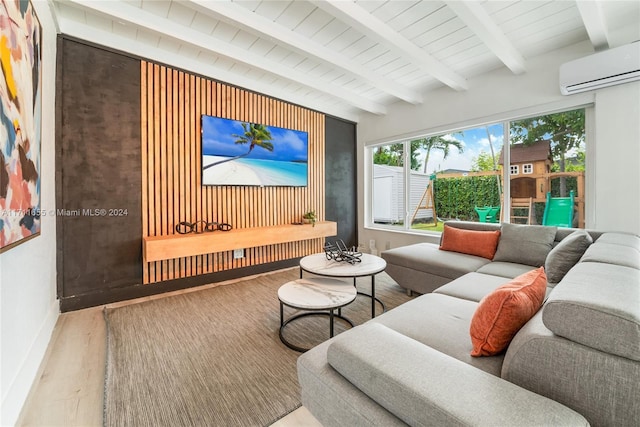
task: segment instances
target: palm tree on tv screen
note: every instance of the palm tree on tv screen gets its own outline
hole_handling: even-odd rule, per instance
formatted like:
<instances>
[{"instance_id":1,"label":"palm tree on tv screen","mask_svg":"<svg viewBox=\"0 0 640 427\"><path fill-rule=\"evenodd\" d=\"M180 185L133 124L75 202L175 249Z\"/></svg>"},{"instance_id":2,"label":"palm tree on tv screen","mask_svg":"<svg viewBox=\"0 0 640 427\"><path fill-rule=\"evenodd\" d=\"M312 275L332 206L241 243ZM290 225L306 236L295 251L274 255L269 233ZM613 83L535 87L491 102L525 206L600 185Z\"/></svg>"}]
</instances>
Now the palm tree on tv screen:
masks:
<instances>
[{"instance_id":1,"label":"palm tree on tv screen","mask_svg":"<svg viewBox=\"0 0 640 427\"><path fill-rule=\"evenodd\" d=\"M266 126L261 124L252 124L243 122L242 125L244 133L240 135L236 134L231 135L236 138L235 144L249 144L249 148L248 152L237 156L207 165L203 167L203 171L213 166L248 156L253 150L257 146L272 152L274 148L273 144L270 142L273 138L270 132Z\"/></svg>"}]
</instances>

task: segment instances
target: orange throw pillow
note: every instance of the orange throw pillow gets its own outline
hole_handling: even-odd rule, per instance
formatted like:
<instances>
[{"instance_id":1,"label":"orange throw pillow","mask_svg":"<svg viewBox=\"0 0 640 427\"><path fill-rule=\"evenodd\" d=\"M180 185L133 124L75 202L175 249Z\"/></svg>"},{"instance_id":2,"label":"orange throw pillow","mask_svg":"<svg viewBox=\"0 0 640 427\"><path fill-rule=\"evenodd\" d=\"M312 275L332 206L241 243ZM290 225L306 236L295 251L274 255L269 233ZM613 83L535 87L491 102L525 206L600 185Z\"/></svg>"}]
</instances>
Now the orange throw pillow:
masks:
<instances>
[{"instance_id":1,"label":"orange throw pillow","mask_svg":"<svg viewBox=\"0 0 640 427\"><path fill-rule=\"evenodd\" d=\"M451 251L483 257L492 260L497 249L500 236L500 231L481 231L461 229L445 225L439 250Z\"/></svg>"},{"instance_id":2,"label":"orange throw pillow","mask_svg":"<svg viewBox=\"0 0 640 427\"><path fill-rule=\"evenodd\" d=\"M470 332L473 348L471 356L490 356L498 354L505 350L515 335L524 324L535 315L542 305L545 297L547 280L544 268L540 267L517 277L485 296L480 302L471 320Z\"/></svg>"}]
</instances>

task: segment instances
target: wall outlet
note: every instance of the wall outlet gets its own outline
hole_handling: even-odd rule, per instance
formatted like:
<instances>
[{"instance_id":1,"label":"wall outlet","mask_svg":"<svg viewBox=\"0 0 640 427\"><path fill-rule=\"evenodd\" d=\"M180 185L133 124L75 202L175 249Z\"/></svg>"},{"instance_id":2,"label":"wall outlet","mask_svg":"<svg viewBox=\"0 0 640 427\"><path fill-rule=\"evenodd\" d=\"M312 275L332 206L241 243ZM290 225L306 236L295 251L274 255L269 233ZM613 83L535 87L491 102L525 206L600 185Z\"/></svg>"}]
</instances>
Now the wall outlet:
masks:
<instances>
[{"instance_id":1,"label":"wall outlet","mask_svg":"<svg viewBox=\"0 0 640 427\"><path fill-rule=\"evenodd\" d=\"M236 259L240 259L244 258L244 249L234 249L233 254L233 258Z\"/></svg>"},{"instance_id":2,"label":"wall outlet","mask_svg":"<svg viewBox=\"0 0 640 427\"><path fill-rule=\"evenodd\" d=\"M374 239L371 239L369 242L369 247L370 249L374 249L376 247L376 243Z\"/></svg>"}]
</instances>

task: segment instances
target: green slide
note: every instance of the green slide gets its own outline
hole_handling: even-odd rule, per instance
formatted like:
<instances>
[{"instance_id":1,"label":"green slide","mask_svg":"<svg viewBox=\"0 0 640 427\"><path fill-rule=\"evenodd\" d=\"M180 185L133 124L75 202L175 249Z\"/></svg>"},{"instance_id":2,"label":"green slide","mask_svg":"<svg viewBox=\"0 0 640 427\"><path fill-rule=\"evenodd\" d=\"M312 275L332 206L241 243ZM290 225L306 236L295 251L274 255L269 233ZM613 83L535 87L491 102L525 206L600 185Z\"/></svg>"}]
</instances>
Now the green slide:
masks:
<instances>
[{"instance_id":1,"label":"green slide","mask_svg":"<svg viewBox=\"0 0 640 427\"><path fill-rule=\"evenodd\" d=\"M564 197L552 198L550 192L547 193L545 210L544 211L542 224L544 225L562 227L573 227L574 199L574 193L573 189L570 193L569 197Z\"/></svg>"}]
</instances>

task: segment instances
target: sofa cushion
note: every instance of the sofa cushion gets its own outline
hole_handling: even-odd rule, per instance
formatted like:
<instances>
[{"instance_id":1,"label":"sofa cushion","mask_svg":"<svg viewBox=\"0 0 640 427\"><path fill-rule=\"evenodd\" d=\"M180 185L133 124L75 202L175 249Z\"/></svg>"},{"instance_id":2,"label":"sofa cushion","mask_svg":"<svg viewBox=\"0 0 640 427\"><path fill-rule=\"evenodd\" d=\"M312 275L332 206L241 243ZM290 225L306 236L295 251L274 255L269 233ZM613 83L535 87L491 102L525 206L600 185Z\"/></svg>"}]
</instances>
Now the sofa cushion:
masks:
<instances>
[{"instance_id":1,"label":"sofa cushion","mask_svg":"<svg viewBox=\"0 0 640 427\"><path fill-rule=\"evenodd\" d=\"M608 243L631 247L640 252L640 237L632 234L613 232L606 232L597 239L598 243Z\"/></svg>"},{"instance_id":2,"label":"sofa cushion","mask_svg":"<svg viewBox=\"0 0 640 427\"><path fill-rule=\"evenodd\" d=\"M500 236L500 230L490 231L479 231L462 229L451 227L445 224L439 250L451 251L483 257L491 260L494 256Z\"/></svg>"},{"instance_id":3,"label":"sofa cushion","mask_svg":"<svg viewBox=\"0 0 640 427\"><path fill-rule=\"evenodd\" d=\"M416 298L403 304L399 307L374 318L369 322L382 324L417 341L493 375L500 376L503 355L479 358L471 356L472 344L469 335L469 325L478 303L473 301L457 298L442 294L429 293Z\"/></svg>"},{"instance_id":4,"label":"sofa cushion","mask_svg":"<svg viewBox=\"0 0 640 427\"><path fill-rule=\"evenodd\" d=\"M556 229L556 234L555 239L554 246L558 244L567 237L577 230L576 228L565 228L561 227ZM605 232L589 229L585 229L594 242Z\"/></svg>"},{"instance_id":5,"label":"sofa cushion","mask_svg":"<svg viewBox=\"0 0 640 427\"><path fill-rule=\"evenodd\" d=\"M472 318L470 329L471 338L473 345L472 356L489 356L498 354L505 350L513 337L518 331L541 307L545 297L547 280L543 267L524 274L499 287L481 300Z\"/></svg>"},{"instance_id":6,"label":"sofa cushion","mask_svg":"<svg viewBox=\"0 0 640 427\"><path fill-rule=\"evenodd\" d=\"M625 266L637 269L640 269L640 252L632 247L613 243L600 242L600 240L607 235L604 235L589 247L581 258L579 262L593 262Z\"/></svg>"},{"instance_id":7,"label":"sofa cushion","mask_svg":"<svg viewBox=\"0 0 640 427\"><path fill-rule=\"evenodd\" d=\"M501 277L497 276L472 272L450 282L440 287L432 292L442 294L477 302L500 286L510 281L510 278Z\"/></svg>"},{"instance_id":8,"label":"sofa cushion","mask_svg":"<svg viewBox=\"0 0 640 427\"><path fill-rule=\"evenodd\" d=\"M494 261L483 266L475 272L491 275L498 276L511 279L516 277L520 275L535 269L535 267L530 265L520 264L509 262L504 262Z\"/></svg>"},{"instance_id":9,"label":"sofa cushion","mask_svg":"<svg viewBox=\"0 0 640 427\"><path fill-rule=\"evenodd\" d=\"M406 424L371 399L328 364L327 357L327 350L333 341L327 340L301 355L297 360L298 381L300 386L300 398L302 403L323 426L336 426L340 425L349 426L363 425L393 427L406 427Z\"/></svg>"},{"instance_id":10,"label":"sofa cushion","mask_svg":"<svg viewBox=\"0 0 640 427\"><path fill-rule=\"evenodd\" d=\"M583 345L640 362L640 270L623 266L601 263L578 263L565 276L550 295L543 309L543 321L546 327L556 334Z\"/></svg>"},{"instance_id":11,"label":"sofa cushion","mask_svg":"<svg viewBox=\"0 0 640 427\"><path fill-rule=\"evenodd\" d=\"M544 326L542 319L544 307L517 333L509 346L505 356L502 373L502 378L534 392L560 402L567 406L577 410L588 419L592 426L637 426L640 419L640 406L637 401L640 394L640 363L586 346L556 335Z\"/></svg>"},{"instance_id":12,"label":"sofa cushion","mask_svg":"<svg viewBox=\"0 0 640 427\"><path fill-rule=\"evenodd\" d=\"M510 262L529 265L537 267L544 265L546 257L552 248L557 228L553 227L532 225L523 225L503 223L501 229L501 235L497 250L493 260L497 261Z\"/></svg>"},{"instance_id":13,"label":"sofa cushion","mask_svg":"<svg viewBox=\"0 0 640 427\"><path fill-rule=\"evenodd\" d=\"M445 222L445 225L455 228L471 230L482 231L500 231L500 224L494 223L484 223L469 221L464 221L450 220Z\"/></svg>"},{"instance_id":14,"label":"sofa cushion","mask_svg":"<svg viewBox=\"0 0 640 427\"><path fill-rule=\"evenodd\" d=\"M584 230L576 230L564 239L550 251L545 262L545 272L547 275L547 280L552 283L558 283L571 268L576 264L593 241L590 235Z\"/></svg>"},{"instance_id":15,"label":"sofa cushion","mask_svg":"<svg viewBox=\"0 0 640 427\"><path fill-rule=\"evenodd\" d=\"M339 335L333 339L327 351L327 359L330 365L365 394L409 425L431 426L476 425L589 425L583 416L557 402L536 394L472 367L379 324L367 323Z\"/></svg>"},{"instance_id":16,"label":"sofa cushion","mask_svg":"<svg viewBox=\"0 0 640 427\"><path fill-rule=\"evenodd\" d=\"M396 248L384 251L381 255L388 264L394 264L439 276L454 279L467 273L475 271L482 266L490 262L488 259L471 255L439 250L439 245L428 243L420 243Z\"/></svg>"}]
</instances>

